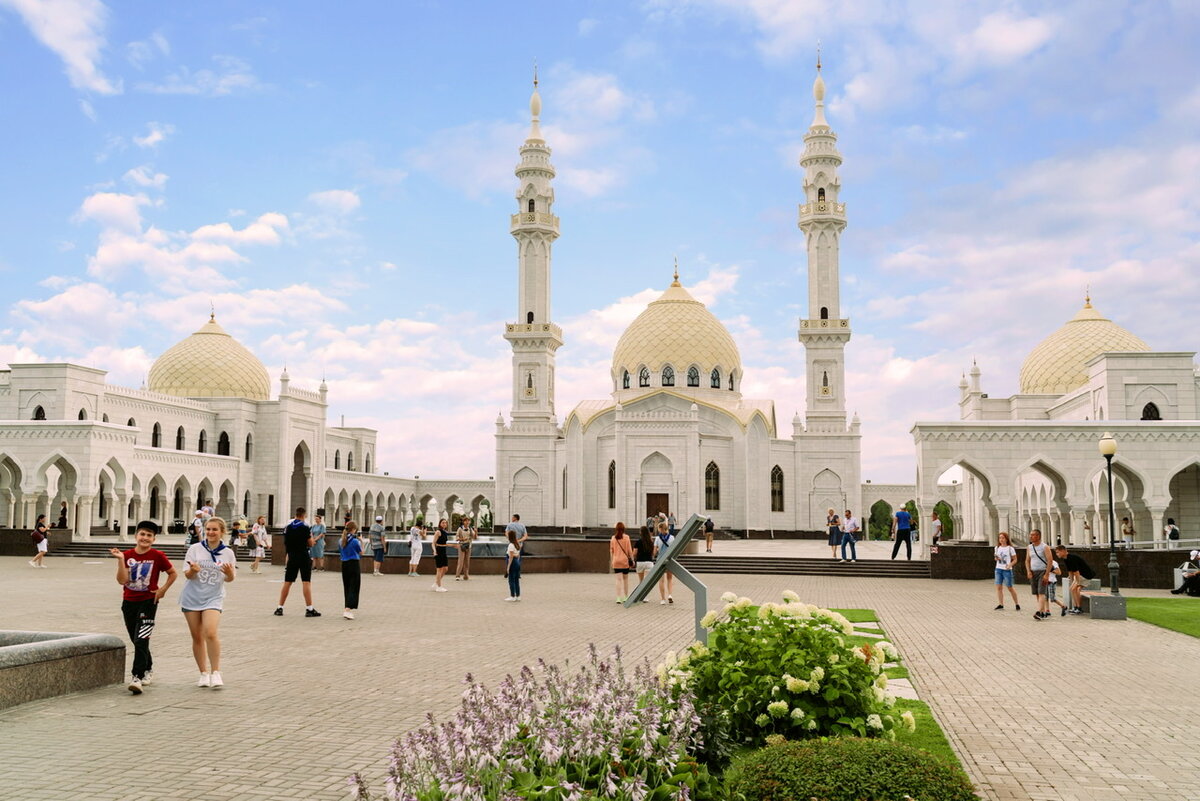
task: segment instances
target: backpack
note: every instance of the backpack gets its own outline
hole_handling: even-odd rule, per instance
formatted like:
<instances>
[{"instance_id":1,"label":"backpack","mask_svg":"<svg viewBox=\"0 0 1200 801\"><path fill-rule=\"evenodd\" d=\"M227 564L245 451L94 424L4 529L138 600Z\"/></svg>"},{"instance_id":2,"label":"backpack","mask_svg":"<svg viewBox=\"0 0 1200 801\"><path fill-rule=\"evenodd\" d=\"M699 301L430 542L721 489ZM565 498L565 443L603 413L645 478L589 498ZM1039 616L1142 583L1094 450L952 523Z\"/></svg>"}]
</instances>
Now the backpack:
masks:
<instances>
[{"instance_id":1,"label":"backpack","mask_svg":"<svg viewBox=\"0 0 1200 801\"><path fill-rule=\"evenodd\" d=\"M256 538L254 534L250 533L247 537L247 548L257 548L257 543Z\"/></svg>"},{"instance_id":2,"label":"backpack","mask_svg":"<svg viewBox=\"0 0 1200 801\"><path fill-rule=\"evenodd\" d=\"M1173 525L1170 530L1168 537L1169 540L1180 540L1180 532L1178 526Z\"/></svg>"}]
</instances>

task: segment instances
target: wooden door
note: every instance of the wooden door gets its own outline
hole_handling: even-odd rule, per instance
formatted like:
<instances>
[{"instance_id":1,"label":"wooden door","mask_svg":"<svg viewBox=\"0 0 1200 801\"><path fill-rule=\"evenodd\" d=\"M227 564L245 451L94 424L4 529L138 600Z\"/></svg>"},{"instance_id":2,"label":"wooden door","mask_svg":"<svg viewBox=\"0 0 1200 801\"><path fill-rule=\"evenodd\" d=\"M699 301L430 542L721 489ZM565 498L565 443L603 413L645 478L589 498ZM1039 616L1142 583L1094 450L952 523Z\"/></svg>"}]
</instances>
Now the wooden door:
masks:
<instances>
[{"instance_id":1,"label":"wooden door","mask_svg":"<svg viewBox=\"0 0 1200 801\"><path fill-rule=\"evenodd\" d=\"M647 517L661 513L666 514L669 510L669 493L646 493L646 515Z\"/></svg>"}]
</instances>

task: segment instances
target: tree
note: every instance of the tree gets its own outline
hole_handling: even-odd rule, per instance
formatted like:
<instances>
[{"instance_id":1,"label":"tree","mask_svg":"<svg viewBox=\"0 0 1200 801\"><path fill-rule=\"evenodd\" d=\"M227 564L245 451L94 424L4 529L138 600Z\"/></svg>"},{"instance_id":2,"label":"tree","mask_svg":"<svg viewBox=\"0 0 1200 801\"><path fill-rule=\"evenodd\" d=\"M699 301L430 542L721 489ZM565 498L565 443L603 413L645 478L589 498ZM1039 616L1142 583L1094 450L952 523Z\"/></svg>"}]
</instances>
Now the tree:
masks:
<instances>
[{"instance_id":1,"label":"tree","mask_svg":"<svg viewBox=\"0 0 1200 801\"><path fill-rule=\"evenodd\" d=\"M891 529L892 507L881 499L872 505L868 522L867 531L869 539L889 539Z\"/></svg>"},{"instance_id":2,"label":"tree","mask_svg":"<svg viewBox=\"0 0 1200 801\"><path fill-rule=\"evenodd\" d=\"M942 532L941 539L948 540L954 539L954 529L953 512L950 506L943 501L939 501L933 509L937 513L942 524Z\"/></svg>"}]
</instances>

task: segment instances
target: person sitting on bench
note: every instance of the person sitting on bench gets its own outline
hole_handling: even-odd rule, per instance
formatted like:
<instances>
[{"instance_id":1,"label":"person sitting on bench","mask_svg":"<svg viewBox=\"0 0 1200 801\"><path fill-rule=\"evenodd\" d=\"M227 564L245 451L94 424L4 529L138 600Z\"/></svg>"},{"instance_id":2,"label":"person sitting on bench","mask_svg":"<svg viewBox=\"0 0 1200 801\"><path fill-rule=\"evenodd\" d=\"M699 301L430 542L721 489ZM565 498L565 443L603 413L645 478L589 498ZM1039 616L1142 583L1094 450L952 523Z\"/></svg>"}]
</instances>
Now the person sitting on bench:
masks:
<instances>
[{"instance_id":1,"label":"person sitting on bench","mask_svg":"<svg viewBox=\"0 0 1200 801\"><path fill-rule=\"evenodd\" d=\"M1180 587L1172 590L1171 594L1186 594L1192 597L1200 597L1200 550L1192 550L1188 561L1181 566L1183 573L1183 581Z\"/></svg>"}]
</instances>

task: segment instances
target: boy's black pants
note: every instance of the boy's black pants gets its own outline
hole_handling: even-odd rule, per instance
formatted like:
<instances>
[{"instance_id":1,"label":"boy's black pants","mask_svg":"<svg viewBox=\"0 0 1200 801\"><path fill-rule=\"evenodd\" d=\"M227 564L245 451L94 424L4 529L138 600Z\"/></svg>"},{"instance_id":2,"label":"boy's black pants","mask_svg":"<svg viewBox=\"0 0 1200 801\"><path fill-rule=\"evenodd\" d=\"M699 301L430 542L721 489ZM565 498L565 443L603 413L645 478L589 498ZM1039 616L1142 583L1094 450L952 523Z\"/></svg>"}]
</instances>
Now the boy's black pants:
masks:
<instances>
[{"instance_id":1,"label":"boy's black pants","mask_svg":"<svg viewBox=\"0 0 1200 801\"><path fill-rule=\"evenodd\" d=\"M132 601L126 600L122 602L122 612L127 630L134 647L132 675L142 679L152 668L152 660L149 641L153 631L158 604L154 599L142 601Z\"/></svg>"}]
</instances>

